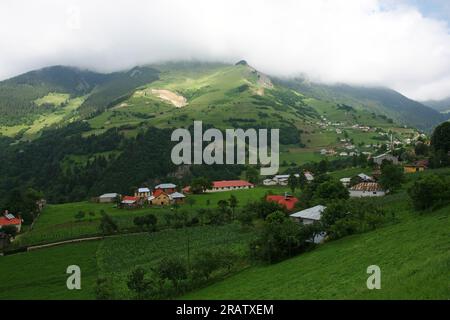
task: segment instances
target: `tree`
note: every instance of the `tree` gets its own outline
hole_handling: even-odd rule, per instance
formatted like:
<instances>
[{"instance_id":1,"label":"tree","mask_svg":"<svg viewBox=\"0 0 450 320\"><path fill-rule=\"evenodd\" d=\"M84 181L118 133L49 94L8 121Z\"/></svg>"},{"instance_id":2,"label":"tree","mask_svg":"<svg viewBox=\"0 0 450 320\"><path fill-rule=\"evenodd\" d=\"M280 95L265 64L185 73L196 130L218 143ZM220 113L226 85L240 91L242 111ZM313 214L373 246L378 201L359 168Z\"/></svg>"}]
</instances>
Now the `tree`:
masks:
<instances>
[{"instance_id":1,"label":"tree","mask_svg":"<svg viewBox=\"0 0 450 320\"><path fill-rule=\"evenodd\" d=\"M298 180L298 187L302 189L302 190L307 186L308 182L308 180L307 180L305 175L303 171L302 173L300 173Z\"/></svg>"},{"instance_id":2,"label":"tree","mask_svg":"<svg viewBox=\"0 0 450 320\"><path fill-rule=\"evenodd\" d=\"M135 293L137 299L141 299L145 298L145 294L150 285L150 283L145 279L145 275L146 273L144 269L140 267L138 267L129 274L127 281L127 285L129 289Z\"/></svg>"},{"instance_id":3,"label":"tree","mask_svg":"<svg viewBox=\"0 0 450 320\"><path fill-rule=\"evenodd\" d=\"M177 289L181 281L187 279L188 274L185 262L181 258L177 257L166 257L161 260L158 264L156 268L157 273L161 279L166 279L172 282Z\"/></svg>"},{"instance_id":4,"label":"tree","mask_svg":"<svg viewBox=\"0 0 450 320\"><path fill-rule=\"evenodd\" d=\"M380 185L386 190L394 191L400 187L404 179L404 171L402 167L390 163L386 163L381 166L381 175L379 181Z\"/></svg>"},{"instance_id":5,"label":"tree","mask_svg":"<svg viewBox=\"0 0 450 320\"><path fill-rule=\"evenodd\" d=\"M318 186L314 194L314 198L318 201L337 200L342 199L344 200L349 198L349 192L345 186L339 181L332 180L323 183Z\"/></svg>"},{"instance_id":6,"label":"tree","mask_svg":"<svg viewBox=\"0 0 450 320\"><path fill-rule=\"evenodd\" d=\"M295 191L295 190L299 185L299 181L295 174L290 174L288 178L288 185L292 192L293 194Z\"/></svg>"},{"instance_id":7,"label":"tree","mask_svg":"<svg viewBox=\"0 0 450 320\"><path fill-rule=\"evenodd\" d=\"M449 123L448 121L441 124L435 128L431 137L431 145L435 151L441 150L445 153L449 152L450 150L450 121Z\"/></svg>"},{"instance_id":8,"label":"tree","mask_svg":"<svg viewBox=\"0 0 450 320\"><path fill-rule=\"evenodd\" d=\"M450 200L450 185L449 181L446 181L438 176L434 175L430 175L415 181L413 185L409 188L408 193L412 201L413 205L416 210L421 210L430 209L443 203Z\"/></svg>"},{"instance_id":9,"label":"tree","mask_svg":"<svg viewBox=\"0 0 450 320\"><path fill-rule=\"evenodd\" d=\"M12 225L6 225L1 228L1 232L5 233L7 235L11 238L14 238L17 234L17 230L16 226Z\"/></svg>"},{"instance_id":10,"label":"tree","mask_svg":"<svg viewBox=\"0 0 450 320\"><path fill-rule=\"evenodd\" d=\"M193 180L191 184L191 191L196 194L203 193L204 191L212 188L212 181L204 177L198 177Z\"/></svg>"},{"instance_id":11,"label":"tree","mask_svg":"<svg viewBox=\"0 0 450 320\"><path fill-rule=\"evenodd\" d=\"M246 170L245 172L245 176L248 181L254 184L256 184L259 182L260 178L260 174L257 168L253 166L249 166Z\"/></svg>"},{"instance_id":12,"label":"tree","mask_svg":"<svg viewBox=\"0 0 450 320\"><path fill-rule=\"evenodd\" d=\"M74 215L76 216L74 216L77 221L81 221L85 216L85 212L84 211L80 211L76 214Z\"/></svg>"},{"instance_id":13,"label":"tree","mask_svg":"<svg viewBox=\"0 0 450 320\"><path fill-rule=\"evenodd\" d=\"M192 207L196 202L196 200L195 199L191 197L187 197L186 199L186 203L192 208Z\"/></svg>"},{"instance_id":14,"label":"tree","mask_svg":"<svg viewBox=\"0 0 450 320\"><path fill-rule=\"evenodd\" d=\"M118 231L118 226L116 222L112 219L112 217L107 214L102 210L101 214L102 216L99 227L103 234L104 235L113 233Z\"/></svg>"},{"instance_id":15,"label":"tree","mask_svg":"<svg viewBox=\"0 0 450 320\"><path fill-rule=\"evenodd\" d=\"M200 278L202 277L208 280L212 272L221 267L220 266L221 260L218 254L214 251L208 250L204 250L197 254L194 259L193 269L195 273L195 276Z\"/></svg>"},{"instance_id":16,"label":"tree","mask_svg":"<svg viewBox=\"0 0 450 320\"><path fill-rule=\"evenodd\" d=\"M238 201L236 197L232 194L228 200L229 206L231 209L232 215L231 219L234 219L235 215L235 209L236 209L238 205Z\"/></svg>"}]
</instances>

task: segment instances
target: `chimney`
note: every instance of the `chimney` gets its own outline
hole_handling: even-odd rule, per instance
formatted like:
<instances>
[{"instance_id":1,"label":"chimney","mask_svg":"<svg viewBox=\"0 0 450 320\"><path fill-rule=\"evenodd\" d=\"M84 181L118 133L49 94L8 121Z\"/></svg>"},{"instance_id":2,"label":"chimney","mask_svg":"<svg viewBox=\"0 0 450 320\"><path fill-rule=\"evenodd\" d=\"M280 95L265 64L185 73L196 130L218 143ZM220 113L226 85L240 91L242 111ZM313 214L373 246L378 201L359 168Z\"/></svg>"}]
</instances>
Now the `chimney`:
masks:
<instances>
[{"instance_id":1,"label":"chimney","mask_svg":"<svg viewBox=\"0 0 450 320\"><path fill-rule=\"evenodd\" d=\"M5 216L9 214L9 210L5 210L3 215Z\"/></svg>"}]
</instances>

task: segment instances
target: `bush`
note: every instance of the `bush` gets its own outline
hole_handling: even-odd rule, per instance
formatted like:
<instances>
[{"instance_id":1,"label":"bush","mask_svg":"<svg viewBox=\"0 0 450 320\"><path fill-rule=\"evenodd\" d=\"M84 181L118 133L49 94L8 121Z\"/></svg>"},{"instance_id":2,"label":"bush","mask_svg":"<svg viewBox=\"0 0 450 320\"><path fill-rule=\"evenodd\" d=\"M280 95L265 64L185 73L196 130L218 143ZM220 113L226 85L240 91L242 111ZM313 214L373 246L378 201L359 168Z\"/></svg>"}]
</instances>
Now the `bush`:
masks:
<instances>
[{"instance_id":1,"label":"bush","mask_svg":"<svg viewBox=\"0 0 450 320\"><path fill-rule=\"evenodd\" d=\"M445 181L445 180L435 175L431 175L422 178L414 182L413 186L407 191L412 201L414 208L417 210L433 209L449 201L450 197L449 193L450 185L449 181Z\"/></svg>"}]
</instances>

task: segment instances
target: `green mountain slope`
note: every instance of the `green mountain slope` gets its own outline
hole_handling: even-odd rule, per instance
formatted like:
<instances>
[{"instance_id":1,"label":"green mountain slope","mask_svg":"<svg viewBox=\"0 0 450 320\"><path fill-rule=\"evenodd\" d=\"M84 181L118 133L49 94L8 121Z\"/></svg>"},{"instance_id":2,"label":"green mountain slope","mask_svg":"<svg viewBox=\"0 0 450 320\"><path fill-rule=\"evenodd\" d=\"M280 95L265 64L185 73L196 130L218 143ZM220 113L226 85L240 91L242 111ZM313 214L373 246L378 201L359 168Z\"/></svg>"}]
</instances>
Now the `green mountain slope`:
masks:
<instances>
[{"instance_id":1,"label":"green mountain slope","mask_svg":"<svg viewBox=\"0 0 450 320\"><path fill-rule=\"evenodd\" d=\"M182 299L448 299L450 295L448 284L450 261L450 244L448 234L450 226L450 206L438 211L421 215L413 212L405 202L406 194L396 196L389 196L383 201L391 201L390 206L401 219L399 223L364 234L356 235L322 245L313 251L271 266L252 267L236 275L200 290L186 295ZM369 276L366 272L369 265L378 265L381 269L381 290L367 290L366 281Z\"/></svg>"},{"instance_id":2,"label":"green mountain slope","mask_svg":"<svg viewBox=\"0 0 450 320\"><path fill-rule=\"evenodd\" d=\"M392 119L397 123L410 126L424 130L428 130L447 119L447 118L435 110L416 101L410 99L393 90L385 88L380 88L358 87L346 85L327 85L312 83L306 81L302 79L294 80L279 80L279 83L304 93L305 95L315 97L316 99L338 103L343 103L359 109L364 109L370 112L374 112L378 114L382 114Z\"/></svg>"},{"instance_id":3,"label":"green mountain slope","mask_svg":"<svg viewBox=\"0 0 450 320\"><path fill-rule=\"evenodd\" d=\"M423 104L428 106L440 112L445 113L449 113L450 111L450 97L442 100L436 100L424 101Z\"/></svg>"}]
</instances>

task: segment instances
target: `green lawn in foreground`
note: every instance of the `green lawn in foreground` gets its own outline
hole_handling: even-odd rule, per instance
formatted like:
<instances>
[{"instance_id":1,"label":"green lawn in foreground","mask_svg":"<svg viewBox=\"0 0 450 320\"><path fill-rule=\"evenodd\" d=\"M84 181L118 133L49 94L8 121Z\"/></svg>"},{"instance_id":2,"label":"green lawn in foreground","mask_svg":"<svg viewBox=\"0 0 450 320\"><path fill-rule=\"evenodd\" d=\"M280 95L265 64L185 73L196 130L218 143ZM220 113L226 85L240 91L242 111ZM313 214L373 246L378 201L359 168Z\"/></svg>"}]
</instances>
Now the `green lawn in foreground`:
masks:
<instances>
[{"instance_id":1,"label":"green lawn in foreground","mask_svg":"<svg viewBox=\"0 0 450 320\"><path fill-rule=\"evenodd\" d=\"M9 256L0 257L0 299L88 299L94 297L94 291L97 274L96 252L100 241L94 241L27 252ZM67 290L66 281L69 275L66 272L68 265L78 265L81 269L81 290Z\"/></svg>"}]
</instances>

